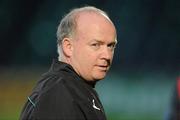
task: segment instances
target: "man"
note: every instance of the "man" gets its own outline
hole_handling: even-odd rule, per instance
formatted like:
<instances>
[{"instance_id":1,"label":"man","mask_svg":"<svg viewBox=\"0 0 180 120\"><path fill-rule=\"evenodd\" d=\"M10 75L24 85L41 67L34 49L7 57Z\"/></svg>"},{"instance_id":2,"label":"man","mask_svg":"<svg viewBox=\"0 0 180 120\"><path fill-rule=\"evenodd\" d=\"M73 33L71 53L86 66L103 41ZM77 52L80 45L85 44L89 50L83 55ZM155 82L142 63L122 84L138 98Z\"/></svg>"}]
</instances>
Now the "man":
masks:
<instances>
[{"instance_id":1,"label":"man","mask_svg":"<svg viewBox=\"0 0 180 120\"><path fill-rule=\"evenodd\" d=\"M90 6L79 8L73 10L64 17L61 21L57 31L57 36L59 59L54 61L50 69L42 78L37 84L32 94L28 98L28 100L21 114L20 119L26 120L27 119L39 119L44 120L48 119L71 120L106 120L105 112L96 92L93 88L95 87L95 83L99 80L103 79L109 69L112 62L114 51L115 46L117 42L116 39L116 30L114 25L105 12L101 10Z\"/></svg>"}]
</instances>

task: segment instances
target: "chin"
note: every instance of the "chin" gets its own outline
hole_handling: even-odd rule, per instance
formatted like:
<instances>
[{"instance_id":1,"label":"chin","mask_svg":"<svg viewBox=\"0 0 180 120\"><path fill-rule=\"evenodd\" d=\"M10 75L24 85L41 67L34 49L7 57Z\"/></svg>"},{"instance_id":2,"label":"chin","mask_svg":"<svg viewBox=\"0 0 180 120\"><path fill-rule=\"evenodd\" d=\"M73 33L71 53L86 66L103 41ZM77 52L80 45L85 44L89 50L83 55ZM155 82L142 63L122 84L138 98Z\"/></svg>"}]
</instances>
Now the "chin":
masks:
<instances>
[{"instance_id":1,"label":"chin","mask_svg":"<svg viewBox=\"0 0 180 120\"><path fill-rule=\"evenodd\" d=\"M101 80L105 78L105 75L101 75L103 76L98 76L94 77L97 79L95 80Z\"/></svg>"},{"instance_id":2,"label":"chin","mask_svg":"<svg viewBox=\"0 0 180 120\"><path fill-rule=\"evenodd\" d=\"M107 72L103 71L97 71L93 73L95 74L93 76L94 80L99 81L97 80L101 80L105 78Z\"/></svg>"}]
</instances>

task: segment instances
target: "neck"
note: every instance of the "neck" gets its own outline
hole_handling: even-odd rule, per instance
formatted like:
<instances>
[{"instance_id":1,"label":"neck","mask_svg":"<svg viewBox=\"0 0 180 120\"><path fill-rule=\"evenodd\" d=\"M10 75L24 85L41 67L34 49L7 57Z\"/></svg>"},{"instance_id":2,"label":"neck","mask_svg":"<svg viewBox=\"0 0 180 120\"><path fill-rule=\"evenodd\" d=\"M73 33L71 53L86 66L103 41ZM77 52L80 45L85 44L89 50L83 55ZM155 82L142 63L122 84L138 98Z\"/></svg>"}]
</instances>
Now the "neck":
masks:
<instances>
[{"instance_id":1,"label":"neck","mask_svg":"<svg viewBox=\"0 0 180 120\"><path fill-rule=\"evenodd\" d=\"M95 88L96 81L85 81L85 83L86 83L93 88Z\"/></svg>"}]
</instances>

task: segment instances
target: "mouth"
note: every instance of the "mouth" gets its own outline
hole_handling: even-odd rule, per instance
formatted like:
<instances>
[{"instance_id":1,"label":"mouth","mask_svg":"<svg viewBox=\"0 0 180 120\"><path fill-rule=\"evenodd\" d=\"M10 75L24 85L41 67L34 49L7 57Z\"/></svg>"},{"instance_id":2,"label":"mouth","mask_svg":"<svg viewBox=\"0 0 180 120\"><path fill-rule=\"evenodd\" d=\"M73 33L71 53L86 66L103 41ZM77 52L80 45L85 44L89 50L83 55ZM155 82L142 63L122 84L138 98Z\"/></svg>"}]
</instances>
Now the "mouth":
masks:
<instances>
[{"instance_id":1,"label":"mouth","mask_svg":"<svg viewBox=\"0 0 180 120\"><path fill-rule=\"evenodd\" d=\"M103 71L107 71L109 67L110 66L104 65L97 65L98 68Z\"/></svg>"}]
</instances>

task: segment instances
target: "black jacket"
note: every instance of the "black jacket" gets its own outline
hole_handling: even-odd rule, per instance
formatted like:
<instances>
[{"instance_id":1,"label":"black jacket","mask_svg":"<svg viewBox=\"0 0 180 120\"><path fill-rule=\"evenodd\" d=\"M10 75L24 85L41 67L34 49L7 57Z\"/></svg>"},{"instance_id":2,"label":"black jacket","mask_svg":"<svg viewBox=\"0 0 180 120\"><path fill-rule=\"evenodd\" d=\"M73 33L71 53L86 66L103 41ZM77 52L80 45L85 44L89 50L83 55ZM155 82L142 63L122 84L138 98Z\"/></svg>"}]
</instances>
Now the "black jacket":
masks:
<instances>
[{"instance_id":1,"label":"black jacket","mask_svg":"<svg viewBox=\"0 0 180 120\"><path fill-rule=\"evenodd\" d=\"M79 76L73 69L71 66L65 63L54 60L52 65L50 69L47 73L43 75L41 80L39 81L38 82L31 95L29 96L27 101L22 111L20 118L22 120L29 120L29 119L33 120L37 119L44 120L106 120L106 117L101 103L96 92L93 88L93 85L89 83L86 83L84 79Z\"/></svg>"}]
</instances>

